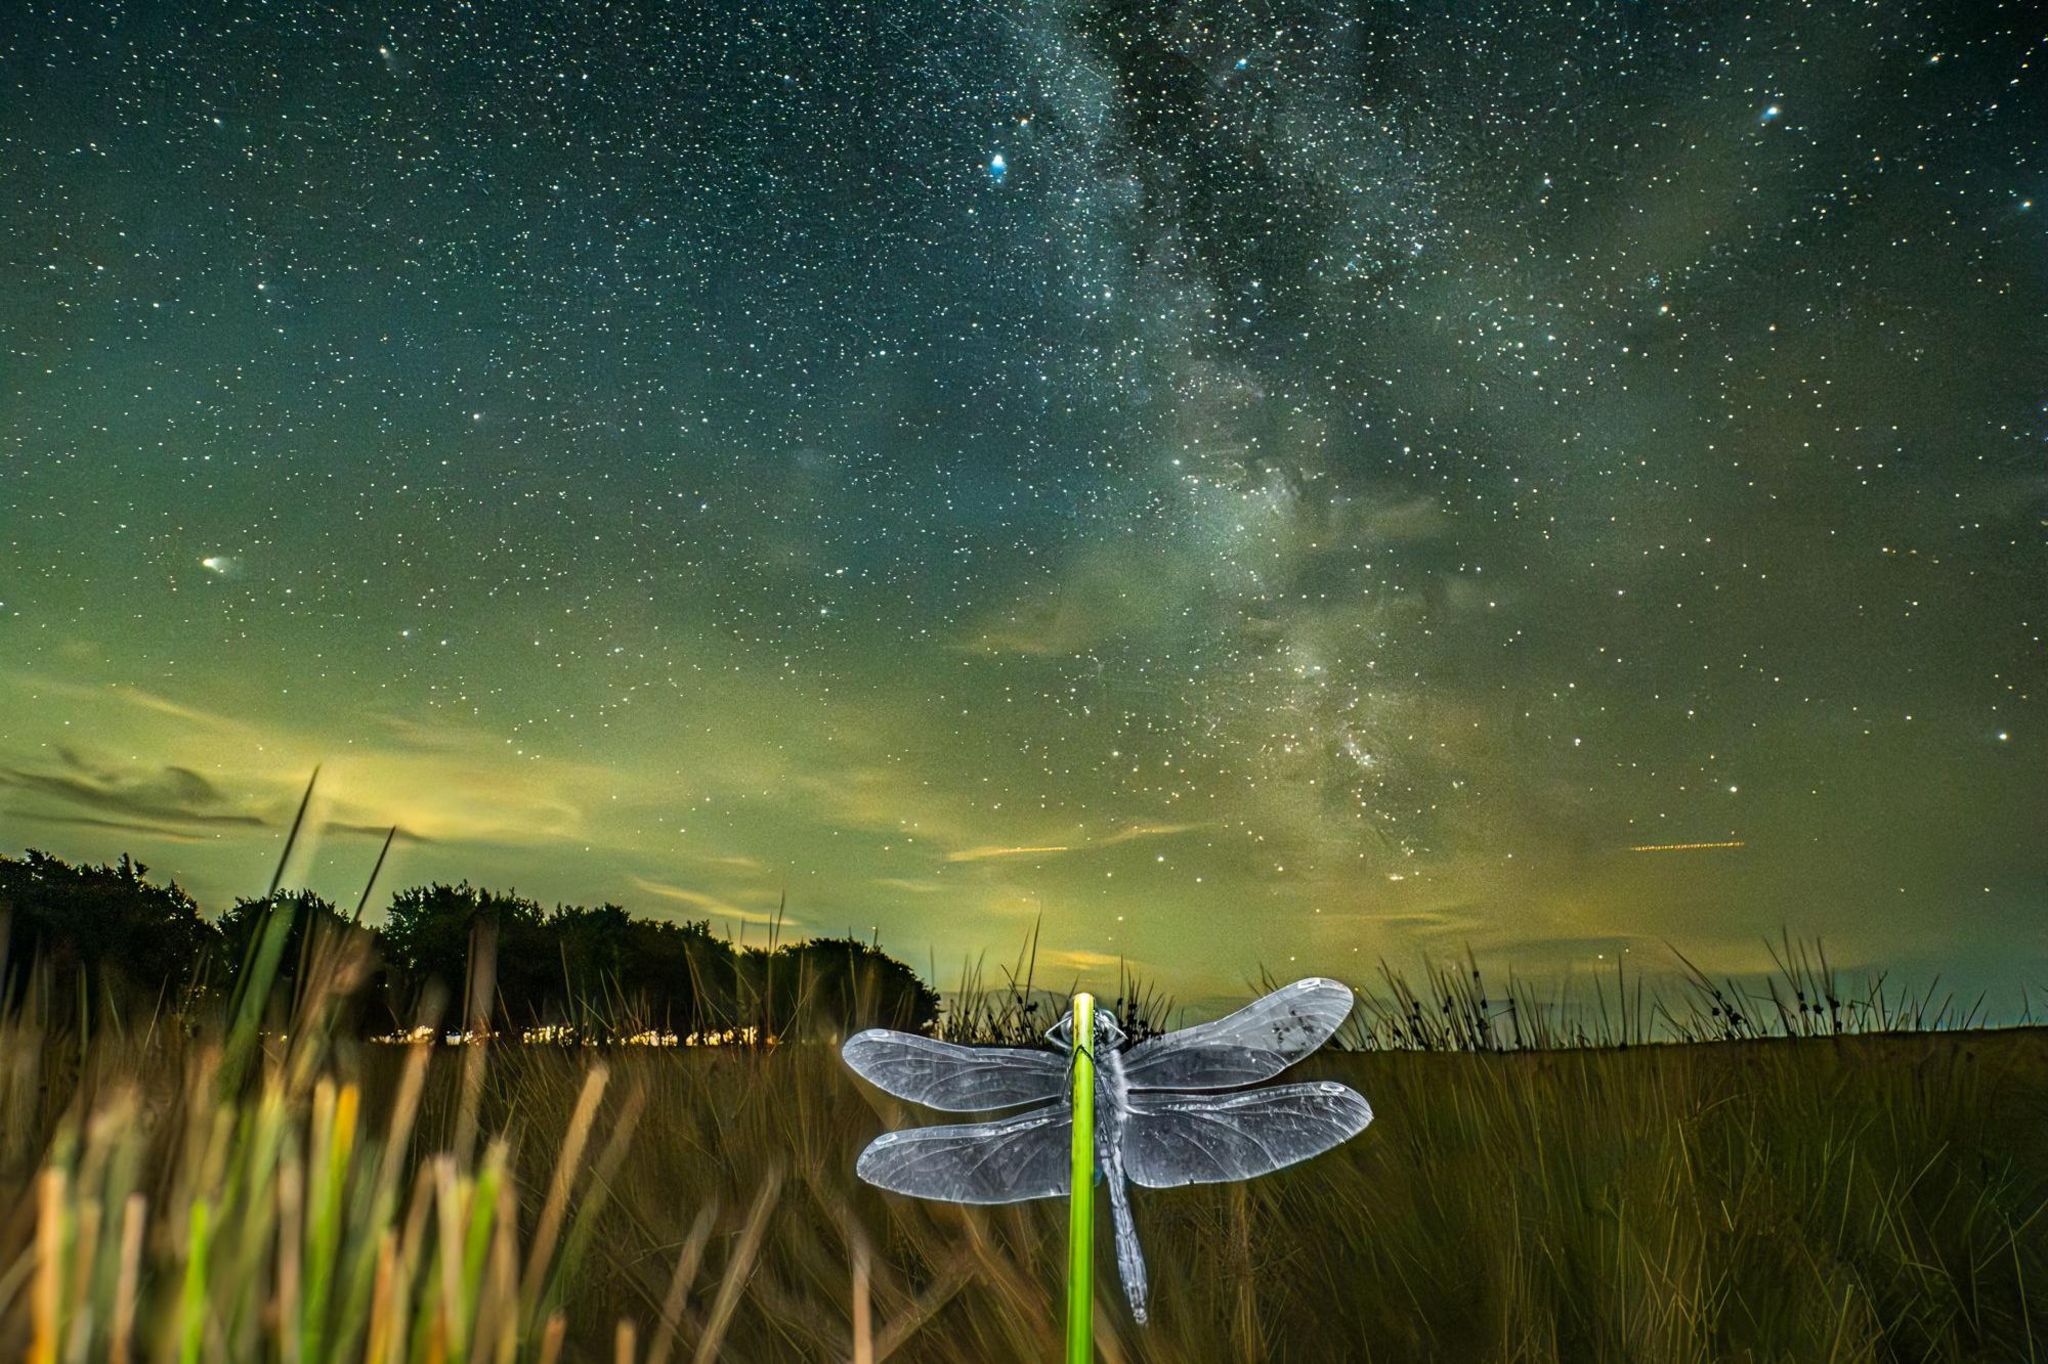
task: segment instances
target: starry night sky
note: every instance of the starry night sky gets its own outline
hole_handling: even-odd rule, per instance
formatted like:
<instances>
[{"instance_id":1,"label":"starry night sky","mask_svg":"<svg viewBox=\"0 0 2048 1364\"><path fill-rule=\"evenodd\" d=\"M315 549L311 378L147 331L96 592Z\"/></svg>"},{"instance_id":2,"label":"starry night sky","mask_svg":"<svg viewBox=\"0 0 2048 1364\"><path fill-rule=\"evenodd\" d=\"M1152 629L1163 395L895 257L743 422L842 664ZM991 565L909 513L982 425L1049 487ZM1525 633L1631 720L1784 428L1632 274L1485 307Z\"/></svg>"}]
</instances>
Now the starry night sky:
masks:
<instances>
[{"instance_id":1,"label":"starry night sky","mask_svg":"<svg viewBox=\"0 0 2048 1364\"><path fill-rule=\"evenodd\" d=\"M1008 959L1043 911L1041 967L1113 986L1119 957L1184 997L1236 988L1256 969L1369 976L1375 960L1462 950L1533 973L1633 958L1746 970L1781 929L1825 937L1835 958L2015 992L2048 953L2048 411L2048 20L2035 4L1018 0L547 6L33 3L0 16L0 840L99 861L129 850L215 908L262 889L312 766L326 832L292 875L351 905L387 825L400 825L389 885L444 878L762 932L784 889L796 932L867 934L950 983L964 954Z\"/></svg>"}]
</instances>

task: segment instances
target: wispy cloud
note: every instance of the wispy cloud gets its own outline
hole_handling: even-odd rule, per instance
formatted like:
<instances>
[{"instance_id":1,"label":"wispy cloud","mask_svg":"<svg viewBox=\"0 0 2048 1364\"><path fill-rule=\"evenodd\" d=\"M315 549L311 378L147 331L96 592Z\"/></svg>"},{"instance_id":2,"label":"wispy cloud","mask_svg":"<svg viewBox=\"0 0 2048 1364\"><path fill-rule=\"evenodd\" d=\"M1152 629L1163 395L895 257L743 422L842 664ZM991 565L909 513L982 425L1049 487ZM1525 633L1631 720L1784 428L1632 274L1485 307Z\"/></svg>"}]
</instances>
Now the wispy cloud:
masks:
<instances>
[{"instance_id":1,"label":"wispy cloud","mask_svg":"<svg viewBox=\"0 0 2048 1364\"><path fill-rule=\"evenodd\" d=\"M872 884L885 888L918 895L937 893L949 888L936 879L924 880L896 877L878 877L870 879Z\"/></svg>"},{"instance_id":2,"label":"wispy cloud","mask_svg":"<svg viewBox=\"0 0 2048 1364\"><path fill-rule=\"evenodd\" d=\"M1088 548L1060 567L1050 586L1037 587L971 623L952 648L971 654L1055 657L1080 655L1109 640L1156 634L1175 618L1175 608L1201 589L1204 577L1200 564L1186 554L1162 553L1157 545L1139 547L1120 544Z\"/></svg>"},{"instance_id":3,"label":"wispy cloud","mask_svg":"<svg viewBox=\"0 0 2048 1364\"><path fill-rule=\"evenodd\" d=\"M107 696L139 709L184 720L189 723L219 729L244 728L243 723L232 718L190 707L135 686L119 684L103 688L87 688L64 683L46 683L51 689L80 695Z\"/></svg>"},{"instance_id":4,"label":"wispy cloud","mask_svg":"<svg viewBox=\"0 0 2048 1364\"><path fill-rule=\"evenodd\" d=\"M1133 823L1100 838L1085 838L1074 843L1013 846L1005 845L978 845L946 853L948 863L964 863L1016 857L1046 857L1087 852L1142 839L1173 836L1204 827L1198 823Z\"/></svg>"},{"instance_id":5,"label":"wispy cloud","mask_svg":"<svg viewBox=\"0 0 2048 1364\"><path fill-rule=\"evenodd\" d=\"M685 854L691 861L732 871L751 873L764 873L769 867L761 859L746 855L728 854Z\"/></svg>"},{"instance_id":6,"label":"wispy cloud","mask_svg":"<svg viewBox=\"0 0 2048 1364\"><path fill-rule=\"evenodd\" d=\"M97 763L70 748L58 747L56 769L35 770L19 767L0 767L0 784L33 796L92 811L101 818L117 816L150 824L263 827L269 820L246 798L232 797L197 772L176 764L154 767ZM45 816L76 812L43 810Z\"/></svg>"},{"instance_id":7,"label":"wispy cloud","mask_svg":"<svg viewBox=\"0 0 2048 1364\"><path fill-rule=\"evenodd\" d=\"M1046 856L1061 854L1073 851L1072 847L1061 845L1029 846L1006 846L987 845L957 850L946 854L946 861L953 863L971 862L1003 858L1039 855Z\"/></svg>"},{"instance_id":8,"label":"wispy cloud","mask_svg":"<svg viewBox=\"0 0 2048 1364\"><path fill-rule=\"evenodd\" d=\"M742 907L711 893L666 883L635 875L629 878L630 883L638 890L710 915L752 924L769 924L779 922L785 928L800 927L802 921L793 916Z\"/></svg>"},{"instance_id":9,"label":"wispy cloud","mask_svg":"<svg viewBox=\"0 0 2048 1364\"><path fill-rule=\"evenodd\" d=\"M1135 969L1137 964L1119 955L1081 949L1043 949L1039 956L1040 964L1056 969L1064 968L1082 972L1104 972L1121 967Z\"/></svg>"},{"instance_id":10,"label":"wispy cloud","mask_svg":"<svg viewBox=\"0 0 2048 1364\"><path fill-rule=\"evenodd\" d=\"M50 825L100 828L143 835L168 842L191 844L207 841L214 836L139 821L101 818L92 816L56 813L17 808L4 811L7 815L37 823Z\"/></svg>"},{"instance_id":11,"label":"wispy cloud","mask_svg":"<svg viewBox=\"0 0 2048 1364\"><path fill-rule=\"evenodd\" d=\"M43 818L82 808L96 815L175 827L275 829L288 822L311 768L322 767L315 801L316 831L380 837L395 823L407 842L527 848L556 841L586 845L607 841L591 812L624 796L652 800L635 782L605 764L511 754L501 739L472 728L451 727L429 740L430 731L402 720L359 719L381 742L323 740L292 727L211 711L130 685L89 686L18 672L0 674L0 685L22 697L60 697L87 732L101 735L101 752L59 749L57 764L19 759L0 769L0 783L34 799ZM141 732L164 760L142 765L107 755L103 750Z\"/></svg>"},{"instance_id":12,"label":"wispy cloud","mask_svg":"<svg viewBox=\"0 0 2048 1364\"><path fill-rule=\"evenodd\" d=\"M324 827L327 832L343 835L380 839L392 834L395 843L401 844L422 845L434 843L435 840L400 827L389 825L351 823L329 821Z\"/></svg>"},{"instance_id":13,"label":"wispy cloud","mask_svg":"<svg viewBox=\"0 0 2048 1364\"><path fill-rule=\"evenodd\" d=\"M1172 836L1206 827L1200 823L1140 823L1130 825L1108 836L1091 841L1090 846L1102 847L1140 839Z\"/></svg>"}]
</instances>

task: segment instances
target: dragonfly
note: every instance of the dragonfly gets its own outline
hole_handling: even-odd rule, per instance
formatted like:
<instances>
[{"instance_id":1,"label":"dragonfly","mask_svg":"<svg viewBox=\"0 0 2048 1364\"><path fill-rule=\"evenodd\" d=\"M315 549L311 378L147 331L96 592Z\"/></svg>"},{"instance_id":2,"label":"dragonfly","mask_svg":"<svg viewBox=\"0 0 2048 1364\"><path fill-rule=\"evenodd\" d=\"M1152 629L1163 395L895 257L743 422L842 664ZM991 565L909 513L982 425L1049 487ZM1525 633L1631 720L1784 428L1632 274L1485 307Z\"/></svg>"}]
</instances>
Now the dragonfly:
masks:
<instances>
[{"instance_id":1,"label":"dragonfly","mask_svg":"<svg viewBox=\"0 0 2048 1364\"><path fill-rule=\"evenodd\" d=\"M1351 1012L1353 992L1335 979L1307 978L1281 988L1218 1020L1150 1037L1131 1045L1109 1009L1095 1010L1093 1059L1096 1069L1095 1169L1111 1203L1119 1274L1136 1322L1146 1322L1147 1277L1127 1185L1156 1188L1239 1181L1279 1170L1329 1150L1361 1132L1373 1118L1368 1101L1344 1084L1322 1081L1244 1088L1273 1078L1326 1042ZM1003 1204L1069 1195L1072 1187L1072 1009L1044 1034L1051 1048L965 1046L896 1030L867 1029L844 1042L841 1053L851 1069L893 1096L945 1112L989 1112L1033 1103L1041 1106L1006 1118L884 1132L868 1145L856 1162L856 1175L872 1185L901 1194L966 1204Z\"/></svg>"}]
</instances>

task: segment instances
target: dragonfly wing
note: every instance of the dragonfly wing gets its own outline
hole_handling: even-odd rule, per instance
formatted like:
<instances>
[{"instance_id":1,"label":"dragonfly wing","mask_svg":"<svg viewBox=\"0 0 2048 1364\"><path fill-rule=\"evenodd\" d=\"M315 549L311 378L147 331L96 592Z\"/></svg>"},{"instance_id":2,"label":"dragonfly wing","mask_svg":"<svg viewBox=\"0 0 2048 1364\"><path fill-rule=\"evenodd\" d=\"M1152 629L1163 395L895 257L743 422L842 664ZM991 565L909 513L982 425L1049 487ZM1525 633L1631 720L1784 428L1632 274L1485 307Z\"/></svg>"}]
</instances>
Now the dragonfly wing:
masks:
<instances>
[{"instance_id":1,"label":"dragonfly wing","mask_svg":"<svg viewBox=\"0 0 2048 1364\"><path fill-rule=\"evenodd\" d=\"M1353 992L1339 981L1310 977L1278 989L1224 1018L1142 1041L1124 1053L1125 1082L1133 1089L1194 1090L1231 1088L1270 1079L1326 1042L1351 1011Z\"/></svg>"},{"instance_id":2,"label":"dragonfly wing","mask_svg":"<svg viewBox=\"0 0 2048 1364\"><path fill-rule=\"evenodd\" d=\"M999 1204L1066 1195L1070 1190L1072 1125L1070 1106L1054 1106L992 1122L932 1126L884 1133L868 1146L856 1163L856 1175L872 1185L911 1196L970 1204Z\"/></svg>"},{"instance_id":3,"label":"dragonfly wing","mask_svg":"<svg viewBox=\"0 0 2048 1364\"><path fill-rule=\"evenodd\" d=\"M1122 1145L1123 1166L1129 1180L1142 1186L1160 1188L1195 1183L1233 1182L1266 1174L1329 1150L1363 1130L1373 1117L1368 1102L1353 1090L1331 1081L1282 1085L1233 1095L1133 1094Z\"/></svg>"},{"instance_id":4,"label":"dragonfly wing","mask_svg":"<svg viewBox=\"0 0 2048 1364\"><path fill-rule=\"evenodd\" d=\"M851 1068L891 1095L945 1111L984 1111L1050 1100L1065 1092L1069 1059L1055 1052L1021 1048L959 1046L919 1035L873 1028L847 1039L841 1054Z\"/></svg>"}]
</instances>

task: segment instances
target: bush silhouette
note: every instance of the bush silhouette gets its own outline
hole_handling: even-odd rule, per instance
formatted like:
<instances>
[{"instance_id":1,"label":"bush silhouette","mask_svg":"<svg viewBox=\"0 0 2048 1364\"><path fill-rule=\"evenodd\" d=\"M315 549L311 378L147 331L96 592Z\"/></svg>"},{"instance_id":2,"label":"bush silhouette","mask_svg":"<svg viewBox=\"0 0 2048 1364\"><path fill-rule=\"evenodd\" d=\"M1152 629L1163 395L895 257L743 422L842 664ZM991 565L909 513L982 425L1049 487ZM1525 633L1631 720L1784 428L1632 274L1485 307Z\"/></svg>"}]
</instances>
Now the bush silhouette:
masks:
<instances>
[{"instance_id":1,"label":"bush silhouette","mask_svg":"<svg viewBox=\"0 0 2048 1364\"><path fill-rule=\"evenodd\" d=\"M0 998L20 999L32 972L41 970L53 1017L75 1017L81 1003L103 1002L124 1012L150 1007L168 991L175 994L199 983L220 942L220 932L202 916L195 901L174 882L162 886L144 879L149 868L124 854L118 863L74 866L46 852L30 848L23 859L0 856L0 920L5 920L6 944Z\"/></svg>"}]
</instances>

